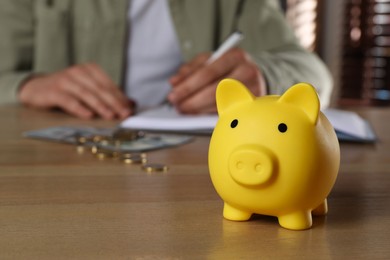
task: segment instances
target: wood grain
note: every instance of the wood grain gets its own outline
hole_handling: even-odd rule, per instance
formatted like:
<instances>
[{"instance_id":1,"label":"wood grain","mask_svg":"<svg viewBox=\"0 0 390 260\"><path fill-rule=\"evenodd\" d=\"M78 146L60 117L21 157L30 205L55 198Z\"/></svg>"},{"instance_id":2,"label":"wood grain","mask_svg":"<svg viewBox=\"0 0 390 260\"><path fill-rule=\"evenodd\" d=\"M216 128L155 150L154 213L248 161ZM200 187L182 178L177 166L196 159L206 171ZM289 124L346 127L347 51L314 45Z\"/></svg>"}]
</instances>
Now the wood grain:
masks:
<instances>
[{"instance_id":1,"label":"wood grain","mask_svg":"<svg viewBox=\"0 0 390 260\"><path fill-rule=\"evenodd\" d=\"M390 257L390 151L389 128L390 110L369 108L357 111L371 122L380 139L376 144L363 144L341 143L342 160L338 179L329 199L329 214L325 217L315 217L312 229L305 231L291 231L281 228L274 217L255 216L248 222L233 222L222 219L222 202L216 193L210 181L207 164L208 137L198 137L191 143L178 147L147 153L150 161L167 164L170 168L168 172L147 174L138 166L126 165L114 160L101 161L88 154L78 154L73 146L22 138L23 131L59 125L82 125L112 127L119 122L97 120L85 121L78 120L59 112L47 112L12 106L0 108L0 259L227 259L281 259L285 258L328 259L384 259Z\"/></svg>"}]
</instances>

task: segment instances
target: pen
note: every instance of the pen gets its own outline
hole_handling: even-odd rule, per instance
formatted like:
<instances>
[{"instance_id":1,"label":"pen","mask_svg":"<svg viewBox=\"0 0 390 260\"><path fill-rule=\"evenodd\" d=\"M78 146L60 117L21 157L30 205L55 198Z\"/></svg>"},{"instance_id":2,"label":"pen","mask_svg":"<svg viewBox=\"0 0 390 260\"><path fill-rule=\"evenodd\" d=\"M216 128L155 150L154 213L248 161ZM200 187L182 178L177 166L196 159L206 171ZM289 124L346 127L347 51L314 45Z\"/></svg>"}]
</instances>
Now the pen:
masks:
<instances>
[{"instance_id":1,"label":"pen","mask_svg":"<svg viewBox=\"0 0 390 260\"><path fill-rule=\"evenodd\" d=\"M236 30L228 36L228 38L218 47L216 51L215 50L211 56L210 56L206 62L206 66L212 63L219 58L228 51L239 44L242 40L244 37L242 32L237 30ZM172 104L169 100L168 97L164 103L165 104L169 105L167 106L172 106Z\"/></svg>"},{"instance_id":2,"label":"pen","mask_svg":"<svg viewBox=\"0 0 390 260\"><path fill-rule=\"evenodd\" d=\"M243 38L243 33L239 31L234 31L218 48L211 56L207 61L207 64L209 64L215 61L229 50L239 44Z\"/></svg>"}]
</instances>

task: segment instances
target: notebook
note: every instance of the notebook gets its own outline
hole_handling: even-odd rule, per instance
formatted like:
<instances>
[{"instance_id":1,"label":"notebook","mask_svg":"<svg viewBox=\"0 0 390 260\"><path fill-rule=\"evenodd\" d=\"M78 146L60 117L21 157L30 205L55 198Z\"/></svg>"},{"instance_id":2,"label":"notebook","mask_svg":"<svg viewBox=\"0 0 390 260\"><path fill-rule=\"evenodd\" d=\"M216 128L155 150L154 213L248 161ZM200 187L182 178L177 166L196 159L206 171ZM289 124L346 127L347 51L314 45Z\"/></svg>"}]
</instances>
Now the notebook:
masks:
<instances>
[{"instance_id":1,"label":"notebook","mask_svg":"<svg viewBox=\"0 0 390 260\"><path fill-rule=\"evenodd\" d=\"M211 134L218 120L218 115L185 115L178 113L172 106L164 105L140 113L134 116L129 117L120 124L120 127L134 129L149 131L182 133L203 134ZM333 126L340 141L365 142L373 142L376 140L376 136L369 122L358 115L357 113L338 109L328 108L323 111Z\"/></svg>"}]
</instances>

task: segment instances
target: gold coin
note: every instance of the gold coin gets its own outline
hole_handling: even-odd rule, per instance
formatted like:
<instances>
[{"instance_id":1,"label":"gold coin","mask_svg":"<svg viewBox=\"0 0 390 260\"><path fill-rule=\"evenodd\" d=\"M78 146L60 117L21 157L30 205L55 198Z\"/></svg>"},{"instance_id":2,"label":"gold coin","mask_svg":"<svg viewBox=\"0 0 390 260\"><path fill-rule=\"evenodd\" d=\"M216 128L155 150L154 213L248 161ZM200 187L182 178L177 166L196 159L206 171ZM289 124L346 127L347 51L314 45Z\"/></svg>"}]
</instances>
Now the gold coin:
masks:
<instances>
[{"instance_id":1,"label":"gold coin","mask_svg":"<svg viewBox=\"0 0 390 260\"><path fill-rule=\"evenodd\" d=\"M81 154L82 153L84 153L85 149L86 148L82 145L77 145L77 152Z\"/></svg>"},{"instance_id":2,"label":"gold coin","mask_svg":"<svg viewBox=\"0 0 390 260\"><path fill-rule=\"evenodd\" d=\"M123 162L127 164L142 164L147 162L146 157L145 157L140 154L136 153L120 153L118 157Z\"/></svg>"},{"instance_id":3,"label":"gold coin","mask_svg":"<svg viewBox=\"0 0 390 260\"><path fill-rule=\"evenodd\" d=\"M120 157L127 158L136 157L140 157L146 159L147 156L146 153L129 152L121 152L120 155Z\"/></svg>"},{"instance_id":4,"label":"gold coin","mask_svg":"<svg viewBox=\"0 0 390 260\"><path fill-rule=\"evenodd\" d=\"M94 153L95 156L100 159L104 159L111 158L115 157L117 153L114 151L103 149L99 147L97 147L96 153Z\"/></svg>"},{"instance_id":5,"label":"gold coin","mask_svg":"<svg viewBox=\"0 0 390 260\"><path fill-rule=\"evenodd\" d=\"M102 145L106 145L113 144L113 140L110 138L103 138L105 139L101 139L95 143L97 143Z\"/></svg>"},{"instance_id":6,"label":"gold coin","mask_svg":"<svg viewBox=\"0 0 390 260\"><path fill-rule=\"evenodd\" d=\"M94 146L92 146L91 150L92 154L96 154L98 152L98 148L95 144Z\"/></svg>"},{"instance_id":7,"label":"gold coin","mask_svg":"<svg viewBox=\"0 0 390 260\"><path fill-rule=\"evenodd\" d=\"M104 149L105 146L112 146L119 147L120 145L120 143L112 139L111 137L107 136L96 135L92 137L91 140L93 143L91 150L92 153L95 154L100 150ZM113 157L117 157L116 154L113 154ZM110 151L112 150L107 150Z\"/></svg>"},{"instance_id":8,"label":"gold coin","mask_svg":"<svg viewBox=\"0 0 390 260\"><path fill-rule=\"evenodd\" d=\"M103 159L112 158L113 156L113 155L108 153L102 152L98 152L94 155L99 159Z\"/></svg>"},{"instance_id":9,"label":"gold coin","mask_svg":"<svg viewBox=\"0 0 390 260\"><path fill-rule=\"evenodd\" d=\"M163 164L153 163L147 163L142 165L142 169L147 172L164 172L168 171L169 167Z\"/></svg>"},{"instance_id":10,"label":"gold coin","mask_svg":"<svg viewBox=\"0 0 390 260\"><path fill-rule=\"evenodd\" d=\"M107 137L102 135L95 135L92 137L92 141L95 143L98 143L103 140L107 139Z\"/></svg>"},{"instance_id":11,"label":"gold coin","mask_svg":"<svg viewBox=\"0 0 390 260\"><path fill-rule=\"evenodd\" d=\"M122 159L122 162L126 164L142 164L146 162L146 160L141 158L124 158L126 159Z\"/></svg>"},{"instance_id":12,"label":"gold coin","mask_svg":"<svg viewBox=\"0 0 390 260\"><path fill-rule=\"evenodd\" d=\"M80 144L84 144L88 141L87 137L83 136L80 136L76 138L77 143Z\"/></svg>"}]
</instances>

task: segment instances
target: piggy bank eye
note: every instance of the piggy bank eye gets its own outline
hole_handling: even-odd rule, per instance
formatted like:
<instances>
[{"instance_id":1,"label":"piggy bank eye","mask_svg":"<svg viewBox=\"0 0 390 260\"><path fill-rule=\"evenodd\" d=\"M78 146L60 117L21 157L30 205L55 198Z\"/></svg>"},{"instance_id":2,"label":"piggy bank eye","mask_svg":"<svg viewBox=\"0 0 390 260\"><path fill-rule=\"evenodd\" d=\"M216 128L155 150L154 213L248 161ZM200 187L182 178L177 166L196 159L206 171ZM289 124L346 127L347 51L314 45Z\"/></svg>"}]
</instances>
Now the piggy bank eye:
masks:
<instances>
[{"instance_id":1,"label":"piggy bank eye","mask_svg":"<svg viewBox=\"0 0 390 260\"><path fill-rule=\"evenodd\" d=\"M238 120L236 119L234 119L231 123L231 125L230 123L231 128L235 128L238 124Z\"/></svg>"},{"instance_id":2,"label":"piggy bank eye","mask_svg":"<svg viewBox=\"0 0 390 260\"><path fill-rule=\"evenodd\" d=\"M283 133L287 131L287 125L283 123L280 123L278 126L278 128L279 132Z\"/></svg>"}]
</instances>

